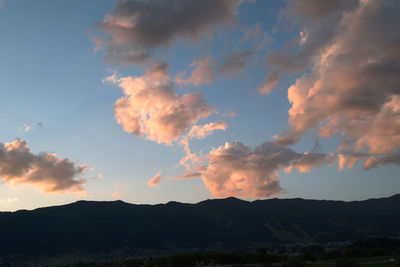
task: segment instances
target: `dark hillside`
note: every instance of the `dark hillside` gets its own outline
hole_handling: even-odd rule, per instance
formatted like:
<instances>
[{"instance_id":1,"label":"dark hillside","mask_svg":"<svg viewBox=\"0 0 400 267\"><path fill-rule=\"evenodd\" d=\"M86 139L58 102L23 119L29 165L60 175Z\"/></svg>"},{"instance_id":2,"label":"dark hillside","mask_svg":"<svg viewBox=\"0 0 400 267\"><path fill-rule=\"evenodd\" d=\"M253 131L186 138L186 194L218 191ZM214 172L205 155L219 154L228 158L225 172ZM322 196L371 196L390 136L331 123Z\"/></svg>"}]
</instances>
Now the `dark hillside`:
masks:
<instances>
[{"instance_id":1,"label":"dark hillside","mask_svg":"<svg viewBox=\"0 0 400 267\"><path fill-rule=\"evenodd\" d=\"M193 249L228 249L243 248L265 244L279 244L291 242L309 243L348 240L356 240L371 236L400 236L400 194L393 197L352 202L293 199L275 199L250 202L233 198L208 200L195 204L172 202L156 205L133 205L121 201L107 202L79 201L68 205L42 208L30 211L0 212L0 255L23 254L32 254L39 255L73 253L78 252L83 253L113 251L124 248L143 250L149 249L162 250L178 248Z\"/></svg>"}]
</instances>

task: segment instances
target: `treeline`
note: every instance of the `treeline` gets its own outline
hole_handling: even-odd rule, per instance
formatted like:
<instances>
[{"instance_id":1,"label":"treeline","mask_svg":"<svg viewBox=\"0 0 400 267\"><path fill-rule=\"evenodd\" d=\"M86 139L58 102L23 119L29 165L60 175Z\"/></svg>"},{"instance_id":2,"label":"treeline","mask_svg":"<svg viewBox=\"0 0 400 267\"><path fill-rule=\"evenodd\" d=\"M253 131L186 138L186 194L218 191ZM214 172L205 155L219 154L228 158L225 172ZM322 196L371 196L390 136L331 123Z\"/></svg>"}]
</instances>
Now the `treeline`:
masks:
<instances>
[{"instance_id":1,"label":"treeline","mask_svg":"<svg viewBox=\"0 0 400 267\"><path fill-rule=\"evenodd\" d=\"M201 266L276 266L277 263L284 267L300 267L307 266L312 262L328 261L337 266L343 267L360 266L355 259L382 256L389 256L394 259L390 264L384 266L400 266L400 240L389 238L371 238L364 240L358 241L348 246L340 247L333 249L324 249L324 247L315 245L306 247L299 247L296 253L290 252L280 249L273 253L269 252L265 249L261 248L253 252L192 252L182 253L164 256L135 258L116 261L90 262L81 262L77 264L69 265L55 265L59 267L144 267L176 266L178 267ZM5 260L0 266L19 266ZM47 265L37 265L42 267Z\"/></svg>"},{"instance_id":2,"label":"treeline","mask_svg":"<svg viewBox=\"0 0 400 267\"><path fill-rule=\"evenodd\" d=\"M262 248L252 253L228 252L212 252L204 253L196 252L184 253L160 257L151 257L136 259L132 259L116 262L104 263L99 265L98 263L80 263L76 267L90 267L94 266L111 267L148 267L171 266L183 267L194 266L214 266L218 265L249 266L271 266L275 263L280 263L284 267L301 267L313 262L329 260L335 262L337 266L359 266L353 258L363 258L383 256L392 256L395 260L391 266L400 266L400 244L399 240L390 238L371 238L356 242L349 246L326 250L321 246L311 246L302 248L297 255L273 254Z\"/></svg>"}]
</instances>

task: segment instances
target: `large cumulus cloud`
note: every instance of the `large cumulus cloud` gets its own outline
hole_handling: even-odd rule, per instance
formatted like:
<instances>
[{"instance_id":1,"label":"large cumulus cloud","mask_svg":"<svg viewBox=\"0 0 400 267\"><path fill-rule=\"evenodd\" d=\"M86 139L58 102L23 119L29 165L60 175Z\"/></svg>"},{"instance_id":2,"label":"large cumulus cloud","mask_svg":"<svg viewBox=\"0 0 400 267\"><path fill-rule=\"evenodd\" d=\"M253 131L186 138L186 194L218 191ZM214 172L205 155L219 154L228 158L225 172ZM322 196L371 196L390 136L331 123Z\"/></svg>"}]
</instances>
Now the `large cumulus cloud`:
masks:
<instances>
[{"instance_id":1,"label":"large cumulus cloud","mask_svg":"<svg viewBox=\"0 0 400 267\"><path fill-rule=\"evenodd\" d=\"M169 144L176 140L193 125L197 123L200 119L208 117L213 113L215 109L207 104L205 100L199 92L181 95L177 95L173 87L174 85L166 71L168 66L161 64L148 71L144 76L138 77L124 77L118 78L114 81L123 91L125 95L116 101L114 107L115 116L118 121L126 132L160 143Z\"/></svg>"},{"instance_id":2,"label":"large cumulus cloud","mask_svg":"<svg viewBox=\"0 0 400 267\"><path fill-rule=\"evenodd\" d=\"M192 0L118 0L113 11L105 16L104 21L96 25L109 36L105 41L107 52L106 58L114 61L126 63L135 63L140 62L149 57L153 49L158 47L167 46L173 42L180 39L193 41L197 41L206 34L210 34L218 25L231 24L236 22L235 15L237 6L240 4L241 0L204 0L200 1Z\"/></svg>"},{"instance_id":3,"label":"large cumulus cloud","mask_svg":"<svg viewBox=\"0 0 400 267\"><path fill-rule=\"evenodd\" d=\"M196 172L188 172L177 179L182 179L196 177L201 177L208 188L214 197L226 197L231 196L257 198L266 197L279 193L282 189L279 182L278 171L282 169L290 171L292 167L296 168L301 172L305 172L326 162L328 158L325 154L317 153L298 153L289 148L276 145L274 142L266 142L253 150L249 147L240 142L232 142L219 147L211 151L208 156L208 164L194 167Z\"/></svg>"},{"instance_id":4,"label":"large cumulus cloud","mask_svg":"<svg viewBox=\"0 0 400 267\"><path fill-rule=\"evenodd\" d=\"M44 192L48 193L55 192L59 193L70 192L85 192L83 187L86 181L77 177L85 172L86 165L78 165L66 158L60 158L56 155L52 153L41 153L37 155L31 153L26 141L18 139L10 143L0 143L0 177L6 182L17 184L31 184L42 188Z\"/></svg>"},{"instance_id":5,"label":"large cumulus cloud","mask_svg":"<svg viewBox=\"0 0 400 267\"><path fill-rule=\"evenodd\" d=\"M341 134L341 143L336 152L340 154L341 168L354 166L358 160L366 160L364 168L369 169L380 164L397 163L400 145L400 32L397 27L400 23L400 1L375 1L363 0L351 5L333 5L331 11L312 11L310 15L315 24L328 18L333 11L338 19L330 33L330 38L321 46L314 47L310 45L323 37L325 33L311 35L305 40L304 46L310 46L313 55L310 59L311 68L309 73L301 75L288 90L288 98L291 104L289 112L289 124L290 128L277 138L277 142L282 145L288 145L298 142L306 131L315 130L318 136L329 138L334 134ZM303 52L301 47L298 56Z\"/></svg>"}]
</instances>

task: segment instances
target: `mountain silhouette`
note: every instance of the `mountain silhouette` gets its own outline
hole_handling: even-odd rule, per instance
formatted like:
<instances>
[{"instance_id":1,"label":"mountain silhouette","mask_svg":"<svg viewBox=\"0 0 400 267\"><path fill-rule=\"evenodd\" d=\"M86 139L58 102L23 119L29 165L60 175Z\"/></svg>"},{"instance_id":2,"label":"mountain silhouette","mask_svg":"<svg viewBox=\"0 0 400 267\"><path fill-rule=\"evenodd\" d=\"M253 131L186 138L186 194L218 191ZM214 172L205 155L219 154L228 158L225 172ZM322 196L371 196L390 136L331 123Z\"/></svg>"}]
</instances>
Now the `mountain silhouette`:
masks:
<instances>
[{"instance_id":1,"label":"mountain silhouette","mask_svg":"<svg viewBox=\"0 0 400 267\"><path fill-rule=\"evenodd\" d=\"M13 212L0 212L0 255L30 254L36 255L60 254L77 252L84 253L108 252L126 248L135 250L198 249L235 249L268 244L279 244L300 242L305 243L323 243L333 241L355 240L372 236L400 236L400 194L391 196L393 197L350 202L338 201L291 199L280 199L258 200L251 202L233 198L207 200L196 204L188 204L176 202L153 205L136 205L118 201L105 202L81 201L61 206L41 208L30 211L24 210Z\"/></svg>"}]
</instances>

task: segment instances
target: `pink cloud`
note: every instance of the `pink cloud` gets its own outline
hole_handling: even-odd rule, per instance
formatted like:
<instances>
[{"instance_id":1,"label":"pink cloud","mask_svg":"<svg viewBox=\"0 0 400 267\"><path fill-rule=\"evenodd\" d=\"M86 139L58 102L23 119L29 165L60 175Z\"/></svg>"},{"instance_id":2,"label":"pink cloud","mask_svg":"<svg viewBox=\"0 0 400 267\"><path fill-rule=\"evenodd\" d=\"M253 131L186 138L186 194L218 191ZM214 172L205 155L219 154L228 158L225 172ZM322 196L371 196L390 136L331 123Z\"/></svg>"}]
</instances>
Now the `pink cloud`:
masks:
<instances>
[{"instance_id":1,"label":"pink cloud","mask_svg":"<svg viewBox=\"0 0 400 267\"><path fill-rule=\"evenodd\" d=\"M396 27L400 22L398 1L361 1L356 4L334 5L324 11L316 9L309 14L302 7L301 12L312 18L303 26L310 33L299 53L307 49L310 59L311 71L300 76L288 90L288 98L291 105L289 112L289 129L276 138L276 142L282 145L288 145L298 142L307 131L316 131L318 137L330 138L334 134L341 135L341 143L337 150L339 162L339 168L352 167L360 160L368 160L363 164L366 170L381 164L397 163L400 140L400 71L398 63L400 59L400 33ZM297 69L293 64L301 62L289 57L276 57L275 66L282 66L281 70ZM325 38L325 33L319 30L318 23L331 17L329 38Z\"/></svg>"},{"instance_id":2,"label":"pink cloud","mask_svg":"<svg viewBox=\"0 0 400 267\"><path fill-rule=\"evenodd\" d=\"M286 26L289 24L297 27L298 32L298 36L286 44L284 49L280 51L272 51L268 53L265 58L265 63L269 71L259 90L260 93L267 94L276 89L280 81L281 77L284 73L296 73L304 71L312 67L314 58L324 51L326 47L336 38L336 34L341 30L338 28L344 15L352 12L358 5L358 0L341 1L333 0L328 3L324 1L314 0L300 0L298 1L287 1L287 7L281 11L280 17L285 19Z\"/></svg>"},{"instance_id":3,"label":"pink cloud","mask_svg":"<svg viewBox=\"0 0 400 267\"><path fill-rule=\"evenodd\" d=\"M232 112L223 113L222 116L225 117L235 117L236 115L236 113L232 111Z\"/></svg>"},{"instance_id":4,"label":"pink cloud","mask_svg":"<svg viewBox=\"0 0 400 267\"><path fill-rule=\"evenodd\" d=\"M290 170L292 167L296 168L301 172L306 172L310 169L325 163L328 159L326 155L319 153L309 153L299 154L288 148L279 146L271 142L267 142L258 147L253 150L239 142L228 143L211 151L208 156L208 165L201 165L193 168L195 172L188 171L176 179L184 179L198 177L200 176L214 197L226 197L231 196L257 198L266 197L277 194L282 190L279 182L278 171L282 169Z\"/></svg>"},{"instance_id":5,"label":"pink cloud","mask_svg":"<svg viewBox=\"0 0 400 267\"><path fill-rule=\"evenodd\" d=\"M162 180L162 176L160 172L158 173L154 176L154 177L149 180L148 184L150 187L154 187L158 186L158 185Z\"/></svg>"},{"instance_id":6,"label":"pink cloud","mask_svg":"<svg viewBox=\"0 0 400 267\"><path fill-rule=\"evenodd\" d=\"M168 65L164 64L160 64L148 71L144 76L138 77L122 77L117 79L116 83L124 92L125 96L117 100L114 106L114 112L117 120L126 132L160 143L170 144L177 139L193 125L201 119L208 117L216 110L207 104L205 100L199 92L178 96L174 90L172 81L166 71Z\"/></svg>"},{"instance_id":7,"label":"pink cloud","mask_svg":"<svg viewBox=\"0 0 400 267\"><path fill-rule=\"evenodd\" d=\"M212 122L207 124L201 125L194 125L185 136L182 137L179 143L182 145L185 153L185 156L181 159L180 164L186 167L187 172L191 172L192 166L193 164L197 164L202 162L203 158L195 153L192 153L189 144L189 139L202 139L210 135L217 130L224 130L228 127L227 123L220 121L216 122Z\"/></svg>"},{"instance_id":8,"label":"pink cloud","mask_svg":"<svg viewBox=\"0 0 400 267\"><path fill-rule=\"evenodd\" d=\"M98 51L102 49L103 45L104 42L102 37L100 36L93 36L91 39L91 40L95 45L95 47L93 49L93 53L97 53Z\"/></svg>"},{"instance_id":9,"label":"pink cloud","mask_svg":"<svg viewBox=\"0 0 400 267\"><path fill-rule=\"evenodd\" d=\"M175 79L176 83L181 86L190 86L197 87L204 83L209 84L214 81L214 67L216 64L210 55L202 58L196 59L193 62L190 66L195 68L188 77L185 78L186 72L180 72Z\"/></svg>"},{"instance_id":10,"label":"pink cloud","mask_svg":"<svg viewBox=\"0 0 400 267\"><path fill-rule=\"evenodd\" d=\"M121 189L122 188L118 185L115 186L115 190L111 195L112 197L120 199L120 197L121 199L123 195L121 191L120 193Z\"/></svg>"},{"instance_id":11,"label":"pink cloud","mask_svg":"<svg viewBox=\"0 0 400 267\"><path fill-rule=\"evenodd\" d=\"M219 130L224 130L228 127L227 123L226 123L222 121L217 121L219 122L212 122L207 124L201 125L194 125L190 130L187 135L190 139L194 138L199 139L205 138L207 136L211 135L214 131Z\"/></svg>"}]
</instances>

